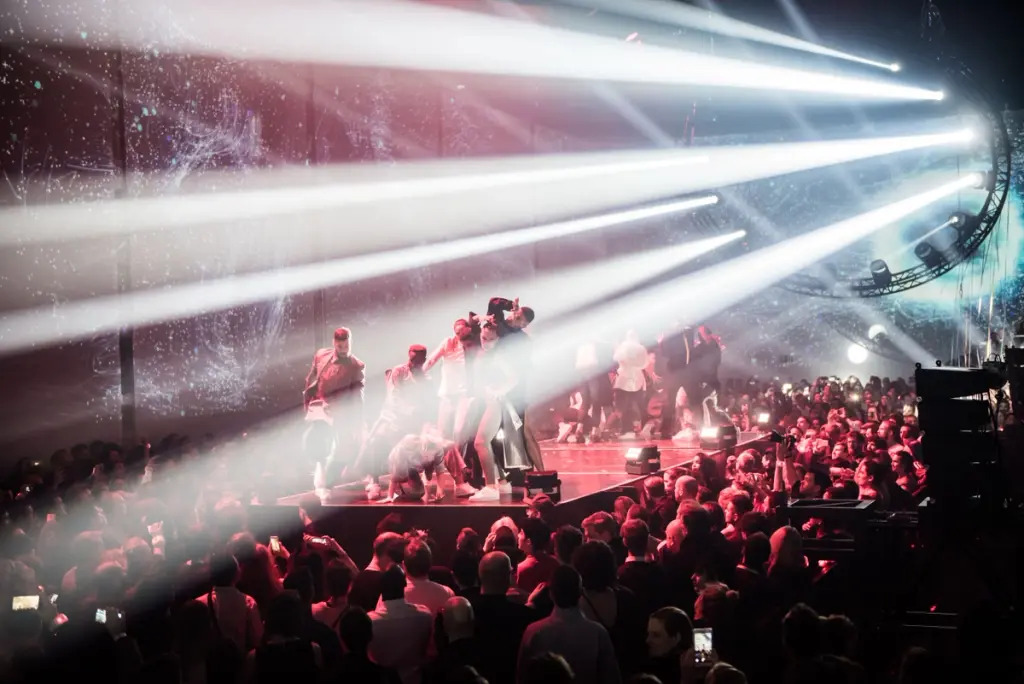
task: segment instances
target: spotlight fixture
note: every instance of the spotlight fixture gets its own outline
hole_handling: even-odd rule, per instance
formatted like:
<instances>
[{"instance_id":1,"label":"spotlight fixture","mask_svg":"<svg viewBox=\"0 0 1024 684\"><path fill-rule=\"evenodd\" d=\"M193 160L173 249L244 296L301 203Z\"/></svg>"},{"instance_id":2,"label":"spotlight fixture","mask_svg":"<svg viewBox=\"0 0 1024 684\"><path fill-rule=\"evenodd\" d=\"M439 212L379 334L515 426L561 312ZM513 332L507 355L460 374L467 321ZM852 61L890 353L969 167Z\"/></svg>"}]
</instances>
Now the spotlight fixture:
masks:
<instances>
[{"instance_id":1,"label":"spotlight fixture","mask_svg":"<svg viewBox=\"0 0 1024 684\"><path fill-rule=\"evenodd\" d=\"M898 73L902 70L902 66L898 63L894 63L889 65L889 70L894 73Z\"/></svg>"},{"instance_id":2,"label":"spotlight fixture","mask_svg":"<svg viewBox=\"0 0 1024 684\"><path fill-rule=\"evenodd\" d=\"M760 412L758 415L757 422L759 426L765 426L769 424L771 419L771 416L769 412Z\"/></svg>"},{"instance_id":3,"label":"spotlight fixture","mask_svg":"<svg viewBox=\"0 0 1024 684\"><path fill-rule=\"evenodd\" d=\"M645 475L655 473L661 469L660 452L656 446L644 446L646 447L630 448L625 455L625 473L633 475Z\"/></svg>"},{"instance_id":4,"label":"spotlight fixture","mask_svg":"<svg viewBox=\"0 0 1024 684\"><path fill-rule=\"evenodd\" d=\"M886 287L892 283L893 277L891 272L887 264L884 260L878 259L871 262L869 267L872 279L880 287Z\"/></svg>"},{"instance_id":5,"label":"spotlight fixture","mask_svg":"<svg viewBox=\"0 0 1024 684\"><path fill-rule=\"evenodd\" d=\"M972 185L977 189L982 189L988 192L993 192L995 185L995 174L991 171L982 173L981 172L973 174L975 181Z\"/></svg>"},{"instance_id":6,"label":"spotlight fixture","mask_svg":"<svg viewBox=\"0 0 1024 684\"><path fill-rule=\"evenodd\" d=\"M530 471L525 474L524 482L526 493L526 497L531 498L541 494L547 495L553 502L558 503L561 499L561 481L558 475L557 471Z\"/></svg>"},{"instance_id":7,"label":"spotlight fixture","mask_svg":"<svg viewBox=\"0 0 1024 684\"><path fill-rule=\"evenodd\" d=\"M914 249L915 254L927 267L932 268L940 266L943 260L942 255L927 242L920 242Z\"/></svg>"},{"instance_id":8,"label":"spotlight fixture","mask_svg":"<svg viewBox=\"0 0 1024 684\"><path fill-rule=\"evenodd\" d=\"M868 332L868 337L870 340L874 340L880 336L885 335L887 331L884 325L878 324L874 324L869 327Z\"/></svg>"},{"instance_id":9,"label":"spotlight fixture","mask_svg":"<svg viewBox=\"0 0 1024 684\"><path fill-rule=\"evenodd\" d=\"M954 212L950 217L949 221L949 225L955 228L959 231L966 223L967 219L967 215L962 212Z\"/></svg>"},{"instance_id":10,"label":"spotlight fixture","mask_svg":"<svg viewBox=\"0 0 1024 684\"><path fill-rule=\"evenodd\" d=\"M847 354L848 359L851 363L858 364L864 363L869 358L869 352L865 347L859 344L853 344L848 347Z\"/></svg>"}]
</instances>

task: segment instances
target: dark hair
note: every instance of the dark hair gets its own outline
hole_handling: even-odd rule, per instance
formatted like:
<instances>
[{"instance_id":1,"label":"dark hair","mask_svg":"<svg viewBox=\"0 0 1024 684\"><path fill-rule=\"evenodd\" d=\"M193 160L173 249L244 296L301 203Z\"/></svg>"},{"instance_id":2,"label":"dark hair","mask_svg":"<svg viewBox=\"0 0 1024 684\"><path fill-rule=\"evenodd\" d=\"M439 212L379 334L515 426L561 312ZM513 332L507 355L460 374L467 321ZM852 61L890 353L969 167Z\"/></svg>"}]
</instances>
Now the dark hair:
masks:
<instances>
[{"instance_id":1,"label":"dark hair","mask_svg":"<svg viewBox=\"0 0 1024 684\"><path fill-rule=\"evenodd\" d=\"M480 560L480 554L463 550L459 550L454 554L451 567L452 573L457 583L465 587L472 587L479 585L479 579L478 568Z\"/></svg>"},{"instance_id":2,"label":"dark hair","mask_svg":"<svg viewBox=\"0 0 1024 684\"><path fill-rule=\"evenodd\" d=\"M790 609L783 619L783 641L786 648L797 658L813 658L820 654L822 630L821 619L815 611L804 603L798 603Z\"/></svg>"},{"instance_id":3,"label":"dark hair","mask_svg":"<svg viewBox=\"0 0 1024 684\"><path fill-rule=\"evenodd\" d=\"M533 322L535 318L535 311L530 307L524 306L519 308L524 318L528 324Z\"/></svg>"},{"instance_id":4,"label":"dark hair","mask_svg":"<svg viewBox=\"0 0 1024 684\"><path fill-rule=\"evenodd\" d=\"M584 538L582 532L577 528L570 525L563 525L556 530L554 534L554 543L555 553L557 557L561 562L566 563L570 562L574 553L584 542Z\"/></svg>"},{"instance_id":5,"label":"dark hair","mask_svg":"<svg viewBox=\"0 0 1024 684\"><path fill-rule=\"evenodd\" d=\"M663 478L656 475L652 475L644 480L643 483L644 488L649 496L659 498L666 495L665 482Z\"/></svg>"},{"instance_id":6,"label":"dark hair","mask_svg":"<svg viewBox=\"0 0 1024 684\"><path fill-rule=\"evenodd\" d=\"M296 592L287 590L278 594L271 599L268 607L265 622L267 634L288 637L300 637L303 629L303 620L304 610L302 600Z\"/></svg>"},{"instance_id":7,"label":"dark hair","mask_svg":"<svg viewBox=\"0 0 1024 684\"><path fill-rule=\"evenodd\" d=\"M432 565L432 554L429 546L423 541L416 539L408 544L405 548L404 557L404 564L406 572L410 577L419 578L423 578L427 576Z\"/></svg>"},{"instance_id":8,"label":"dark hair","mask_svg":"<svg viewBox=\"0 0 1024 684\"><path fill-rule=\"evenodd\" d=\"M401 535L408 531L408 527L403 521L400 513L393 512L388 514L376 525L376 534L381 535L387 532L392 532Z\"/></svg>"},{"instance_id":9,"label":"dark hair","mask_svg":"<svg viewBox=\"0 0 1024 684\"><path fill-rule=\"evenodd\" d=\"M364 654L372 640L373 625L371 620L363 608L356 606L350 606L341 615L338 625L339 636L345 647L350 651Z\"/></svg>"},{"instance_id":10,"label":"dark hair","mask_svg":"<svg viewBox=\"0 0 1024 684\"><path fill-rule=\"evenodd\" d=\"M237 561L234 556L226 553L211 556L209 563L211 584L215 587L224 587L231 586L236 582L239 572L239 566Z\"/></svg>"},{"instance_id":11,"label":"dark hair","mask_svg":"<svg viewBox=\"0 0 1024 684\"><path fill-rule=\"evenodd\" d=\"M771 533L771 526L766 515L760 512L752 511L743 514L739 521L739 527L743 536L748 537L756 533L762 533L767 536Z\"/></svg>"},{"instance_id":12,"label":"dark hair","mask_svg":"<svg viewBox=\"0 0 1024 684\"><path fill-rule=\"evenodd\" d=\"M602 591L614 585L617 579L617 567L614 553L608 544L602 541L588 541L574 553L573 565L580 574L584 588L591 591Z\"/></svg>"},{"instance_id":13,"label":"dark hair","mask_svg":"<svg viewBox=\"0 0 1024 684\"><path fill-rule=\"evenodd\" d=\"M396 563L401 563L404 559L404 548L407 541L400 535L393 532L385 532L378 535L374 542L373 552L375 558L382 559L386 558Z\"/></svg>"},{"instance_id":14,"label":"dark hair","mask_svg":"<svg viewBox=\"0 0 1024 684\"><path fill-rule=\"evenodd\" d=\"M627 512L626 519L631 520L635 519L644 521L646 523L650 524L650 512L646 508L639 504L633 504Z\"/></svg>"},{"instance_id":15,"label":"dark hair","mask_svg":"<svg viewBox=\"0 0 1024 684\"><path fill-rule=\"evenodd\" d=\"M380 580L381 596L382 600L392 600L404 598L406 583L406 575L404 571L400 566L396 564L383 573Z\"/></svg>"},{"instance_id":16,"label":"dark hair","mask_svg":"<svg viewBox=\"0 0 1024 684\"><path fill-rule=\"evenodd\" d=\"M567 662L562 656L550 652L546 652L537 655L525 663L521 681L526 681L532 684L570 684L575 681L575 675Z\"/></svg>"},{"instance_id":17,"label":"dark hair","mask_svg":"<svg viewBox=\"0 0 1024 684\"><path fill-rule=\"evenodd\" d=\"M583 529L590 527L603 534L608 534L614 537L618 534L617 523L612 515L603 511L599 511L585 518L582 522Z\"/></svg>"},{"instance_id":18,"label":"dark hair","mask_svg":"<svg viewBox=\"0 0 1024 684\"><path fill-rule=\"evenodd\" d=\"M467 551L478 556L482 551L482 542L479 534L472 528L466 527L461 530L458 536L456 546L458 551Z\"/></svg>"},{"instance_id":19,"label":"dark hair","mask_svg":"<svg viewBox=\"0 0 1024 684\"><path fill-rule=\"evenodd\" d=\"M678 650L685 651L693 645L693 626L688 614L681 609L673 606L669 606L658 609L651 614L649 618L658 620L664 627L667 634L672 637L679 636L680 640Z\"/></svg>"},{"instance_id":20,"label":"dark hair","mask_svg":"<svg viewBox=\"0 0 1024 684\"><path fill-rule=\"evenodd\" d=\"M333 337L334 341L339 341L349 339L351 336L351 332L348 328L340 327L334 330Z\"/></svg>"},{"instance_id":21,"label":"dark hair","mask_svg":"<svg viewBox=\"0 0 1024 684\"><path fill-rule=\"evenodd\" d=\"M312 574L308 568L304 567L298 567L293 569L285 578L283 584L283 589L294 591L306 604L312 604L314 593L314 586Z\"/></svg>"},{"instance_id":22,"label":"dark hair","mask_svg":"<svg viewBox=\"0 0 1024 684\"><path fill-rule=\"evenodd\" d=\"M770 558L771 550L770 540L767 535L762 532L755 532L747 537L744 543L743 558L743 562L745 566L753 570L763 573Z\"/></svg>"},{"instance_id":23,"label":"dark hair","mask_svg":"<svg viewBox=\"0 0 1024 684\"><path fill-rule=\"evenodd\" d=\"M321 516L323 509L323 505L321 499L315 494L308 494L301 497L299 503L299 507L312 521L316 522Z\"/></svg>"},{"instance_id":24,"label":"dark hair","mask_svg":"<svg viewBox=\"0 0 1024 684\"><path fill-rule=\"evenodd\" d=\"M549 588L552 601L556 607L565 609L577 607L582 591L580 574L571 565L560 565L552 572Z\"/></svg>"},{"instance_id":25,"label":"dark hair","mask_svg":"<svg viewBox=\"0 0 1024 684\"><path fill-rule=\"evenodd\" d=\"M621 530L621 535L628 552L634 556L642 558L646 556L650 535L648 525L643 520L637 519L630 519L623 524Z\"/></svg>"},{"instance_id":26,"label":"dark hair","mask_svg":"<svg viewBox=\"0 0 1024 684\"><path fill-rule=\"evenodd\" d=\"M709 514L712 529L716 531L720 531L724 529L726 524L725 513L721 506L716 502L710 501L702 504L702 506Z\"/></svg>"},{"instance_id":27,"label":"dark hair","mask_svg":"<svg viewBox=\"0 0 1024 684\"><path fill-rule=\"evenodd\" d=\"M712 531L710 513L700 505L695 503L688 505L685 501L680 507L678 517L684 525L688 537L699 538L706 538Z\"/></svg>"},{"instance_id":28,"label":"dark hair","mask_svg":"<svg viewBox=\"0 0 1024 684\"><path fill-rule=\"evenodd\" d=\"M524 536L531 544L535 552L546 552L550 546L551 538L551 532L550 528L546 522L539 518L528 518L521 523L520 529Z\"/></svg>"},{"instance_id":29,"label":"dark hair","mask_svg":"<svg viewBox=\"0 0 1024 684\"><path fill-rule=\"evenodd\" d=\"M753 502L749 493L741 490L741 491L734 492L730 499L734 509L740 517L749 512L753 511Z\"/></svg>"},{"instance_id":30,"label":"dark hair","mask_svg":"<svg viewBox=\"0 0 1024 684\"><path fill-rule=\"evenodd\" d=\"M326 592L329 597L338 597L347 596L354 578L354 574L351 567L347 564L339 560L332 560L328 565L325 571L325 585Z\"/></svg>"}]
</instances>

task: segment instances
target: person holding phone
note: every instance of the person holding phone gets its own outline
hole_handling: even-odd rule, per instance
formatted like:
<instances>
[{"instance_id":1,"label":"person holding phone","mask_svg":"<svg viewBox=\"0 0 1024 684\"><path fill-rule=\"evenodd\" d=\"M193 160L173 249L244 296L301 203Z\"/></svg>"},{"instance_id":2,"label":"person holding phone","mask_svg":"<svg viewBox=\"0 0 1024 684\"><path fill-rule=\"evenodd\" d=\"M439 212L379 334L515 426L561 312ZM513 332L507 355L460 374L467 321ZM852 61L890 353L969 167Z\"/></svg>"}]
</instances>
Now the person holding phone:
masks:
<instances>
[{"instance_id":1,"label":"person holding phone","mask_svg":"<svg viewBox=\"0 0 1024 684\"><path fill-rule=\"evenodd\" d=\"M693 645L693 627L690 619L684 611L674 606L668 606L653 612L648 619L646 644L648 649L648 658L641 671L657 676L661 682L679 682L681 677L680 659Z\"/></svg>"}]
</instances>

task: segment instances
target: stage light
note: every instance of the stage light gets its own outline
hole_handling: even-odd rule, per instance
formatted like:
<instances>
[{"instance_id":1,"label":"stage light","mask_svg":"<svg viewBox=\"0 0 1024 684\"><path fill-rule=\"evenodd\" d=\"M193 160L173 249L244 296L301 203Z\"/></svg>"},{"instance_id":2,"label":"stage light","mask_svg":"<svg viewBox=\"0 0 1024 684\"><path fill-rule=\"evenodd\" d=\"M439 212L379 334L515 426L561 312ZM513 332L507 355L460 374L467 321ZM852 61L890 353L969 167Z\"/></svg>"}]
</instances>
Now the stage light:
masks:
<instances>
[{"instance_id":1,"label":"stage light","mask_svg":"<svg viewBox=\"0 0 1024 684\"><path fill-rule=\"evenodd\" d=\"M988 192L993 192L995 185L995 177L993 171L989 171L984 173L974 173L971 177L975 179L972 184L975 189L982 189Z\"/></svg>"},{"instance_id":2,"label":"stage light","mask_svg":"<svg viewBox=\"0 0 1024 684\"><path fill-rule=\"evenodd\" d=\"M861 395L857 393L853 393L849 395L849 400L852 402L856 403L860 401L861 397Z\"/></svg>"},{"instance_id":3,"label":"stage light","mask_svg":"<svg viewBox=\"0 0 1024 684\"><path fill-rule=\"evenodd\" d=\"M658 472L661 468L660 455L659 449L655 446L644 446L646 447L630 448L625 455L625 473L635 475L645 475Z\"/></svg>"},{"instance_id":4,"label":"stage light","mask_svg":"<svg viewBox=\"0 0 1024 684\"><path fill-rule=\"evenodd\" d=\"M962 212L956 212L951 215L949 220L949 224L958 230L962 228L966 223L967 219L967 215Z\"/></svg>"},{"instance_id":5,"label":"stage light","mask_svg":"<svg viewBox=\"0 0 1024 684\"><path fill-rule=\"evenodd\" d=\"M897 73L901 71L902 69L901 65L898 63L894 63L890 65L889 66L889 70L893 72L893 73Z\"/></svg>"},{"instance_id":6,"label":"stage light","mask_svg":"<svg viewBox=\"0 0 1024 684\"><path fill-rule=\"evenodd\" d=\"M871 340L878 338L878 337L887 333L885 326L878 324L874 324L869 327L868 332L868 338Z\"/></svg>"},{"instance_id":7,"label":"stage light","mask_svg":"<svg viewBox=\"0 0 1024 684\"><path fill-rule=\"evenodd\" d=\"M943 258L940 252L927 242L920 242L915 246L914 251L915 255L929 268L935 268L941 265Z\"/></svg>"},{"instance_id":8,"label":"stage light","mask_svg":"<svg viewBox=\"0 0 1024 684\"><path fill-rule=\"evenodd\" d=\"M792 391L793 387L794 386L790 383L787 383L783 384L781 389L784 394L788 394Z\"/></svg>"},{"instance_id":9,"label":"stage light","mask_svg":"<svg viewBox=\"0 0 1024 684\"><path fill-rule=\"evenodd\" d=\"M881 259L876 259L870 263L870 270L871 276L875 284L881 287L885 287L891 284L893 277L891 272L885 261Z\"/></svg>"},{"instance_id":10,"label":"stage light","mask_svg":"<svg viewBox=\"0 0 1024 684\"><path fill-rule=\"evenodd\" d=\"M735 426L730 424L713 427L706 427L701 429L700 434L700 448L707 450L724 450L734 448L738 442L738 432Z\"/></svg>"},{"instance_id":11,"label":"stage light","mask_svg":"<svg viewBox=\"0 0 1024 684\"><path fill-rule=\"evenodd\" d=\"M771 419L770 413L766 412L762 412L758 414L757 424L761 426L768 425Z\"/></svg>"},{"instance_id":12,"label":"stage light","mask_svg":"<svg viewBox=\"0 0 1024 684\"><path fill-rule=\"evenodd\" d=\"M869 353L867 349L861 345L857 344L851 344L847 351L847 356L850 362L856 364L862 364L868 359Z\"/></svg>"}]
</instances>

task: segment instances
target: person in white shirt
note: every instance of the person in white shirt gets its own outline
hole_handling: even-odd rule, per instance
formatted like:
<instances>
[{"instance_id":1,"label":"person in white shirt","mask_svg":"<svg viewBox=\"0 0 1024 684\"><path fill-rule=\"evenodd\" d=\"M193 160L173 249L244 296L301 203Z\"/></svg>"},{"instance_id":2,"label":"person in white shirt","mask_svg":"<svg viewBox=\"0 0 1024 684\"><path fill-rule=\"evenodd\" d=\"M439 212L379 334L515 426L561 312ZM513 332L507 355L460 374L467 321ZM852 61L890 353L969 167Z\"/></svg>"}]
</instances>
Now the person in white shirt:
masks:
<instances>
[{"instance_id":1,"label":"person in white shirt","mask_svg":"<svg viewBox=\"0 0 1024 684\"><path fill-rule=\"evenodd\" d=\"M618 368L613 386L615 412L619 418L621 426L620 439L636 439L636 424L644 425L646 380L644 370L648 363L648 351L640 342L638 335L633 331L629 331L625 339L614 352L614 359L618 364Z\"/></svg>"},{"instance_id":2,"label":"person in white shirt","mask_svg":"<svg viewBox=\"0 0 1024 684\"><path fill-rule=\"evenodd\" d=\"M433 631L434 615L426 607L409 603L405 597L407 585L406 576L401 567L396 565L385 571L381 578L381 605L369 615L373 623L373 637L369 650L372 660L382 666L396 669L404 684L420 684L422 669L427 660Z\"/></svg>"},{"instance_id":3,"label":"person in white shirt","mask_svg":"<svg viewBox=\"0 0 1024 684\"><path fill-rule=\"evenodd\" d=\"M455 594L450 588L428 579L428 574L432 564L432 554L428 545L421 540L413 540L405 547L404 566L407 578L407 585L405 589L405 598L407 602L426 607L434 615L438 614L448 600Z\"/></svg>"},{"instance_id":4,"label":"person in white shirt","mask_svg":"<svg viewBox=\"0 0 1024 684\"><path fill-rule=\"evenodd\" d=\"M437 363L441 362L441 377L438 395L440 399L437 425L445 437L462 445L471 437L467 430L467 418L470 401L470 377L467 366L473 351L478 347L473 342L474 330L467 320L460 318L453 325L454 335L444 340L426 361L423 368L426 373Z\"/></svg>"},{"instance_id":5,"label":"person in white shirt","mask_svg":"<svg viewBox=\"0 0 1024 684\"><path fill-rule=\"evenodd\" d=\"M235 587L239 573L239 567L236 560L233 556L225 554L211 558L210 562L212 590L197 599L208 606L214 631L222 637L234 642L242 653L247 653L259 645L263 635L263 628L256 602L252 597L240 591Z\"/></svg>"}]
</instances>

